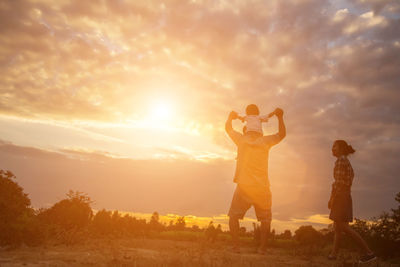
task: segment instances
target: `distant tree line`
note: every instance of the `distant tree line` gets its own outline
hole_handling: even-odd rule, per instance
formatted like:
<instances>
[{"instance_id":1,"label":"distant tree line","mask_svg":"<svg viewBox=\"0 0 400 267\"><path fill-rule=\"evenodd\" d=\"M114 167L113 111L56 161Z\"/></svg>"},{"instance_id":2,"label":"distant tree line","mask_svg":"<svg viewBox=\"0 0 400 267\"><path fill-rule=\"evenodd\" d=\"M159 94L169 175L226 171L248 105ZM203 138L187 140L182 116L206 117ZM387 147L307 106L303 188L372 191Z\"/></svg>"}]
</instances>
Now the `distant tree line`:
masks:
<instances>
[{"instance_id":1,"label":"distant tree line","mask_svg":"<svg viewBox=\"0 0 400 267\"><path fill-rule=\"evenodd\" d=\"M152 237L154 233L158 233L168 231L179 231L204 232L205 238L214 242L220 232L222 234L221 225L215 227L211 221L206 229L202 229L196 225L187 228L185 217L178 217L175 221L171 220L169 224L161 223L159 213L154 211L148 223L145 219L137 218L128 214L123 215L118 211L108 211L103 209L94 213L91 207L93 201L84 193L80 192L70 191L66 194L66 198L56 203L49 208L43 208L35 211L31 206L31 202L28 196L18 184L15 180L16 178L12 172L8 171L0 170L0 245L17 245L24 243L27 245L39 245L47 241L52 240L64 244L74 244L83 241L89 237L112 237L116 238L121 237Z\"/></svg>"},{"instance_id":2,"label":"distant tree line","mask_svg":"<svg viewBox=\"0 0 400 267\"><path fill-rule=\"evenodd\" d=\"M8 245L16 246L22 243L31 246L39 245L51 240L60 243L70 245L84 241L88 238L99 238L103 237L112 238L127 237L152 238L154 233L173 232L190 232L194 234L198 233L202 235L204 240L214 242L223 238L221 225L214 226L212 221L204 230L196 225L188 227L185 221L185 217L178 217L176 221L170 221L169 224L161 223L159 214L155 211L148 222L144 219L140 219L127 214L123 215L118 211L108 211L103 209L94 213L91 207L92 201L87 195L81 192L69 191L64 199L56 203L49 208L36 210L32 208L29 197L17 183L15 175L9 171L0 170L0 246ZM386 258L400 257L400 192L395 198L398 203L398 207L375 218L370 221L356 219L352 227L362 235L374 251L380 256ZM301 226L292 234L290 230L286 230L282 233L277 235L275 231L271 231L271 246L278 240L291 246L312 247L323 247L332 243L333 235L332 227L318 231L311 226ZM241 236L259 241L259 228L258 224L253 224L254 228L252 232L246 232L246 228L241 227ZM353 249L353 245L349 239L344 239L345 246Z\"/></svg>"}]
</instances>

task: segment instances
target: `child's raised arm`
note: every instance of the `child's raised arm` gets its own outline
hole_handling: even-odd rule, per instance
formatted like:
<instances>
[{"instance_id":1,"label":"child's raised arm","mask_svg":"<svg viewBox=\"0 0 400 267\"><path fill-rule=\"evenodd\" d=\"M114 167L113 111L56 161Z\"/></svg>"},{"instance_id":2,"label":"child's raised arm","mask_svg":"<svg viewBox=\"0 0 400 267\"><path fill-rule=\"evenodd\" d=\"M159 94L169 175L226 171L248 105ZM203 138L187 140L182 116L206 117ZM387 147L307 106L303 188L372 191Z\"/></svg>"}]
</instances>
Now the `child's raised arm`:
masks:
<instances>
[{"instance_id":1,"label":"child's raised arm","mask_svg":"<svg viewBox=\"0 0 400 267\"><path fill-rule=\"evenodd\" d=\"M241 120L243 123L245 121L245 117L243 116L237 115L237 118Z\"/></svg>"},{"instance_id":2,"label":"child's raised arm","mask_svg":"<svg viewBox=\"0 0 400 267\"><path fill-rule=\"evenodd\" d=\"M275 115L275 113L273 112L269 113L268 115L264 115L260 116L260 121L263 122L268 122L269 118Z\"/></svg>"},{"instance_id":3,"label":"child's raised arm","mask_svg":"<svg viewBox=\"0 0 400 267\"><path fill-rule=\"evenodd\" d=\"M274 111L268 114L267 117L269 118L275 115L275 109Z\"/></svg>"}]
</instances>

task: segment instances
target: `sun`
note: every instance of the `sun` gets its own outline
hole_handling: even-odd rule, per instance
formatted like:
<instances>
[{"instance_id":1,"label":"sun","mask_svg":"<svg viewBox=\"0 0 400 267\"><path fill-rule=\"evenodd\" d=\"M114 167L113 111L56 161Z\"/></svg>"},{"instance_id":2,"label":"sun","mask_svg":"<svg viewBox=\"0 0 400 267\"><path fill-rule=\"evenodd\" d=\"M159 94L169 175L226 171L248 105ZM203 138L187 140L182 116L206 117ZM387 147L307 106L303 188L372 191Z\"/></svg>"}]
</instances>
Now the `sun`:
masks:
<instances>
[{"instance_id":1,"label":"sun","mask_svg":"<svg viewBox=\"0 0 400 267\"><path fill-rule=\"evenodd\" d=\"M167 101L159 100L153 103L150 108L150 115L153 120L165 121L171 119L173 115L173 108L172 104Z\"/></svg>"}]
</instances>

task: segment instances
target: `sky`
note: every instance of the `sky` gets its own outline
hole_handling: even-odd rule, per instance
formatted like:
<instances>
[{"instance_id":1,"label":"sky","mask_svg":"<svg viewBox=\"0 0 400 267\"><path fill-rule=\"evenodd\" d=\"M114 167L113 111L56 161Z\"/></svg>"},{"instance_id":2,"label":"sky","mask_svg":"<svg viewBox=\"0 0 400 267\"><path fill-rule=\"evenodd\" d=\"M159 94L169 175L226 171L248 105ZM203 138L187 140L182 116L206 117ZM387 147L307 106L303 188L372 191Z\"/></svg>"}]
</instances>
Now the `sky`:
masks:
<instances>
[{"instance_id":1,"label":"sky","mask_svg":"<svg viewBox=\"0 0 400 267\"><path fill-rule=\"evenodd\" d=\"M236 153L236 147L224 132L224 124L231 109L243 114L247 104L256 103L262 114L268 114L277 107L282 107L288 135L281 143L271 149L269 171L273 201L273 228L281 230L307 224L323 227L329 224L327 202L333 180L332 174L335 158L330 154L333 140L344 139L357 150L350 159L355 172L353 187L353 203L355 218L369 219L395 206L394 198L400 187L399 173L400 147L400 2L396 0L349 0L333 1L319 0L257 1L224 0L160 1L97 1L2 0L0 6L0 167L12 171L36 208L47 207L64 198L69 189L85 192L95 201L94 208L149 214L156 211L165 216L182 215L225 222L235 185L233 181ZM264 135L277 133L277 119L273 118L263 125ZM254 211L249 211L247 222L254 222ZM236 120L233 126L239 130L244 125Z\"/></svg>"}]
</instances>

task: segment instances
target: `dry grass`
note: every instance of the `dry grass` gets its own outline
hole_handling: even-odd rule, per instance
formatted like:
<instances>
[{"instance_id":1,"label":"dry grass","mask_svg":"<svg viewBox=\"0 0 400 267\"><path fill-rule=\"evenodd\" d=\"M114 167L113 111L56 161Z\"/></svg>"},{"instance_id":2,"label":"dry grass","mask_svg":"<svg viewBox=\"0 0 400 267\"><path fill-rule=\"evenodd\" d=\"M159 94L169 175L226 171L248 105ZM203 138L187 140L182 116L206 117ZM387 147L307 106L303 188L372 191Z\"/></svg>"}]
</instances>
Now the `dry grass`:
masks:
<instances>
[{"instance_id":1,"label":"dry grass","mask_svg":"<svg viewBox=\"0 0 400 267\"><path fill-rule=\"evenodd\" d=\"M269 248L267 255L259 255L255 253L255 246L245 246L240 254L231 253L226 242L218 242L213 244L203 241L179 241L147 239L92 239L81 244L72 246L58 245L50 245L34 248L22 247L17 249L0 251L0 266L121 266L172 266L176 267L183 266L208 266L212 267L227 266L331 266L357 266L357 255L350 253L344 254L335 262L328 261L320 250L318 254L313 251L295 249ZM364 266L396 266L388 263L380 262Z\"/></svg>"}]
</instances>

